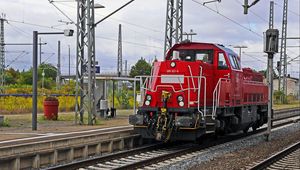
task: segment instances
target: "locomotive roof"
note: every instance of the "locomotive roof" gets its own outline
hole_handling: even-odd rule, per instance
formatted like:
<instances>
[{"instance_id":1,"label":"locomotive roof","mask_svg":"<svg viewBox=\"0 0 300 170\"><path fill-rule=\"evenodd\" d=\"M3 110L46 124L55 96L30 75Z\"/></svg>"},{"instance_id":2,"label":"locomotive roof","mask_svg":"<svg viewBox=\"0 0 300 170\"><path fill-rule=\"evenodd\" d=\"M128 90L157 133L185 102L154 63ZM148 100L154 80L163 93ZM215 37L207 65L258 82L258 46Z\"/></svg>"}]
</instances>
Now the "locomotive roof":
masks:
<instances>
[{"instance_id":1,"label":"locomotive roof","mask_svg":"<svg viewBox=\"0 0 300 170\"><path fill-rule=\"evenodd\" d=\"M204 49L211 48L216 48L220 49L229 54L235 55L238 56L235 52L228 48L223 45L219 44L210 43L196 42L189 42L183 41L183 42L176 44L169 50L167 56L170 56L170 52L174 49L182 47L187 47L196 45L200 45L203 46ZM199 49L199 46L198 47Z\"/></svg>"}]
</instances>

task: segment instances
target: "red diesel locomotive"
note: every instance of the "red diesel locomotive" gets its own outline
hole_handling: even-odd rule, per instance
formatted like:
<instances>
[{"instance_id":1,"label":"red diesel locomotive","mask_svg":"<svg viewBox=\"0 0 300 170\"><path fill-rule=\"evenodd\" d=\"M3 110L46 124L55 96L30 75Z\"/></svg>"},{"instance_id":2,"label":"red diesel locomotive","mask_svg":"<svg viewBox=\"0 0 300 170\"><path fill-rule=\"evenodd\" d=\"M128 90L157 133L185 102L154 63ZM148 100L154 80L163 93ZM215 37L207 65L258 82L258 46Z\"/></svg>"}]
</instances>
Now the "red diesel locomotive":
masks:
<instances>
[{"instance_id":1,"label":"red diesel locomotive","mask_svg":"<svg viewBox=\"0 0 300 170\"><path fill-rule=\"evenodd\" d=\"M136 114L129 116L129 123L134 125L134 130L141 134L143 138L154 139L162 141L187 140L195 141L204 134L209 133L225 134L242 130L246 133L251 126L254 131L267 122L268 87L263 83L263 76L249 68L241 68L241 62L239 57L231 50L221 45L215 44L205 43L183 42L175 45L169 50L166 56L165 61L155 62L151 72L151 76L141 76L140 93L142 98L141 106L134 110Z\"/></svg>"}]
</instances>

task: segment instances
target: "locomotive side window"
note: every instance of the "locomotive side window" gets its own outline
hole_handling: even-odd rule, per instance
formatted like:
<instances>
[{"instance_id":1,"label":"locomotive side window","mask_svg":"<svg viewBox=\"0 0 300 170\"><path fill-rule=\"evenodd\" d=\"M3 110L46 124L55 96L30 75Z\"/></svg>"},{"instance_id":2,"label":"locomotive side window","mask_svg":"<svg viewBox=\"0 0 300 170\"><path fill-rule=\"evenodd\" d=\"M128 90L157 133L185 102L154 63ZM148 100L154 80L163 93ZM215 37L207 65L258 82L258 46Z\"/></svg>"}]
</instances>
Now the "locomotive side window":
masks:
<instances>
[{"instance_id":1,"label":"locomotive side window","mask_svg":"<svg viewBox=\"0 0 300 170\"><path fill-rule=\"evenodd\" d=\"M241 68L241 64L240 60L236 55L234 58L236 62L237 66L240 71Z\"/></svg>"},{"instance_id":2,"label":"locomotive side window","mask_svg":"<svg viewBox=\"0 0 300 170\"><path fill-rule=\"evenodd\" d=\"M239 61L236 56L229 54L229 57L230 63L233 69L240 70L240 65Z\"/></svg>"},{"instance_id":3,"label":"locomotive side window","mask_svg":"<svg viewBox=\"0 0 300 170\"><path fill-rule=\"evenodd\" d=\"M219 53L218 56L218 69L220 70L224 70L228 69L228 66L226 62L225 57L223 53Z\"/></svg>"}]
</instances>

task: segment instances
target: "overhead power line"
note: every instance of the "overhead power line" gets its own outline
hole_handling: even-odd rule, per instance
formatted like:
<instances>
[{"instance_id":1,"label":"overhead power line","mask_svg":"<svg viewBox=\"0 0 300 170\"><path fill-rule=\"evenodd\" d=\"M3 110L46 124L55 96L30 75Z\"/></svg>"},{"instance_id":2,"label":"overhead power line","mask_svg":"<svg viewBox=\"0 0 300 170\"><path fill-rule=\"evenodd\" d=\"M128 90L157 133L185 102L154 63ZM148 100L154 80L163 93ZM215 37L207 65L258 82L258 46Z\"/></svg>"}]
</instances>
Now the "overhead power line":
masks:
<instances>
[{"instance_id":1,"label":"overhead power line","mask_svg":"<svg viewBox=\"0 0 300 170\"><path fill-rule=\"evenodd\" d=\"M299 16L300 16L300 14L289 9L287 11L291 13L292 14ZM274 4L282 8L283 8L283 6L275 2L274 3ZM283 0L281 0L281 1L282 1Z\"/></svg>"},{"instance_id":2,"label":"overhead power line","mask_svg":"<svg viewBox=\"0 0 300 170\"><path fill-rule=\"evenodd\" d=\"M12 60L11 61L6 67L7 68L12 64L18 60L20 58L25 56L29 54L29 52L24 51L22 52L16 57Z\"/></svg>"},{"instance_id":3,"label":"overhead power line","mask_svg":"<svg viewBox=\"0 0 300 170\"><path fill-rule=\"evenodd\" d=\"M255 56L247 54L248 53L243 52L243 55L245 55L251 58L253 58L267 64L267 62Z\"/></svg>"},{"instance_id":4,"label":"overhead power line","mask_svg":"<svg viewBox=\"0 0 300 170\"><path fill-rule=\"evenodd\" d=\"M163 31L154 29L149 26L150 27L142 25L141 25L134 23L129 22L124 20L111 17L107 19L110 20L120 23L122 23L122 25L129 25L142 29L147 30L153 32L160 33L164 33ZM55 3L59 3L59 4L64 6L67 7L75 9L78 9L74 6L68 5L60 2L63 2L61 1L54 1ZM95 14L96 16L105 17L105 15L98 14L95 10Z\"/></svg>"},{"instance_id":5,"label":"overhead power line","mask_svg":"<svg viewBox=\"0 0 300 170\"><path fill-rule=\"evenodd\" d=\"M140 43L133 42L127 41L123 41L125 40L121 41L126 44L137 45L137 46L148 47L152 48L163 49L162 47L148 45ZM111 38L100 36L96 36L96 38L97 38L113 41L117 41L119 40Z\"/></svg>"},{"instance_id":6,"label":"overhead power line","mask_svg":"<svg viewBox=\"0 0 300 170\"><path fill-rule=\"evenodd\" d=\"M194 2L201 5L206 8L225 18L230 21L242 28L248 31L261 38L262 38L264 37L260 34L245 26L241 24L237 21L236 21L233 19L213 9L207 6L202 3L195 0L191 0Z\"/></svg>"},{"instance_id":7,"label":"overhead power line","mask_svg":"<svg viewBox=\"0 0 300 170\"><path fill-rule=\"evenodd\" d=\"M63 29L56 28L49 26L42 25L38 24L30 23L31 22L20 21L8 19L5 19L10 22L19 23L23 24L28 25L39 27L53 29L57 30L61 30L62 32Z\"/></svg>"},{"instance_id":8,"label":"overhead power line","mask_svg":"<svg viewBox=\"0 0 300 170\"><path fill-rule=\"evenodd\" d=\"M53 3L55 1L51 0L48 0L50 4L51 4L63 15L74 24L75 24L76 26L75 21L72 20L64 11L59 8ZM63 1L59 1L57 2L61 2Z\"/></svg>"}]
</instances>

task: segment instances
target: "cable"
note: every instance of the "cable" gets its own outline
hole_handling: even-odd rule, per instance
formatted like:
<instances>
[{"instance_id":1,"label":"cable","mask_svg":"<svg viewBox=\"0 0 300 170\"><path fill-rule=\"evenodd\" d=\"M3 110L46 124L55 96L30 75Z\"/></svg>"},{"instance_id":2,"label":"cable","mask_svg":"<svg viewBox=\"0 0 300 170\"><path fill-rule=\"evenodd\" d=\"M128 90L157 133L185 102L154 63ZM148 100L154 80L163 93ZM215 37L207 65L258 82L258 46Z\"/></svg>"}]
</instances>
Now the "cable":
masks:
<instances>
[{"instance_id":1,"label":"cable","mask_svg":"<svg viewBox=\"0 0 300 170\"><path fill-rule=\"evenodd\" d=\"M121 41L124 43L135 45L140 46L153 48L162 49L164 48L161 47L148 45L144 44L138 43L127 41ZM100 36L96 36L96 38L97 38L113 41L117 41L119 40L111 38Z\"/></svg>"},{"instance_id":2,"label":"cable","mask_svg":"<svg viewBox=\"0 0 300 170\"><path fill-rule=\"evenodd\" d=\"M243 52L243 55L245 55L249 57L254 59L254 58L262 62L267 64L267 62L263 60L259 59L259 58L252 55L246 54L248 53Z\"/></svg>"},{"instance_id":3,"label":"cable","mask_svg":"<svg viewBox=\"0 0 300 170\"><path fill-rule=\"evenodd\" d=\"M258 18L262 20L263 21L267 22L268 24L269 21L265 19L251 10L252 9L248 9L250 12L251 13L257 17ZM237 2L235 3L239 3L238 4L243 6L243 5L240 1L236 0L235 1Z\"/></svg>"},{"instance_id":4,"label":"cable","mask_svg":"<svg viewBox=\"0 0 300 170\"><path fill-rule=\"evenodd\" d=\"M122 23L136 27L146 30L147 30L158 33L164 33L164 32L159 30L153 29L151 29L151 27L144 26L129 22L119 19L118 19L111 17L107 19L110 20L114 21L118 23ZM77 9L77 7L76 7L62 3L59 4L61 5L75 9ZM105 17L105 15L98 14L96 10L95 12L95 16ZM58 3L58 1L54 1L57 3Z\"/></svg>"},{"instance_id":5,"label":"cable","mask_svg":"<svg viewBox=\"0 0 300 170\"><path fill-rule=\"evenodd\" d=\"M21 33L27 37L32 38L32 35L31 34L26 32L14 25L10 23L8 23L14 30L20 33ZM52 47L50 43L49 44L48 42L46 47L50 50L55 52L56 50Z\"/></svg>"},{"instance_id":6,"label":"cable","mask_svg":"<svg viewBox=\"0 0 300 170\"><path fill-rule=\"evenodd\" d=\"M28 34L30 33L27 33L21 29L16 26L11 24L11 23L8 22L8 25L12 27L12 29L13 29L17 32L18 32L26 36L27 37L31 37L33 36Z\"/></svg>"},{"instance_id":7,"label":"cable","mask_svg":"<svg viewBox=\"0 0 300 170\"><path fill-rule=\"evenodd\" d=\"M287 11L295 15L300 16L300 14L293 11L289 9L287 9ZM282 8L283 10L283 6L275 2L274 3L274 4Z\"/></svg>"},{"instance_id":8,"label":"cable","mask_svg":"<svg viewBox=\"0 0 300 170\"><path fill-rule=\"evenodd\" d=\"M50 55L42 62L40 63L46 63L50 58L51 57L56 54L54 53L49 53ZM44 54L45 54L45 53L44 52Z\"/></svg>"},{"instance_id":9,"label":"cable","mask_svg":"<svg viewBox=\"0 0 300 170\"><path fill-rule=\"evenodd\" d=\"M264 37L260 34L254 31L249 28L244 26L238 22L232 19L217 11L199 2L195 0L191 0L194 2L203 6L204 7L205 7L210 10L214 12L223 17L239 26L248 31L249 31L257 36L261 38L262 38Z\"/></svg>"},{"instance_id":10,"label":"cable","mask_svg":"<svg viewBox=\"0 0 300 170\"><path fill-rule=\"evenodd\" d=\"M51 0L49 0L47 1L51 4L62 14L69 20L76 25L75 23L77 22L75 22L63 11L59 8L53 3L55 1Z\"/></svg>"},{"instance_id":11,"label":"cable","mask_svg":"<svg viewBox=\"0 0 300 170\"><path fill-rule=\"evenodd\" d=\"M23 51L23 52L13 59L6 67L8 67L16 61L21 57L25 56L29 54L29 52Z\"/></svg>"},{"instance_id":12,"label":"cable","mask_svg":"<svg viewBox=\"0 0 300 170\"><path fill-rule=\"evenodd\" d=\"M135 30L128 27L124 27L124 28L129 30L135 33L141 34L142 35L146 37L151 37L149 38L153 39L164 42L164 40L157 38L154 37L144 33L136 31Z\"/></svg>"},{"instance_id":13,"label":"cable","mask_svg":"<svg viewBox=\"0 0 300 170\"><path fill-rule=\"evenodd\" d=\"M48 26L37 24L27 22L14 20L9 19L5 19L8 21L18 23L29 25L34 26L45 28L53 29L58 30L62 30L64 29L55 28Z\"/></svg>"}]
</instances>

